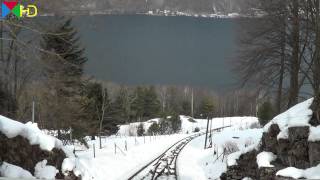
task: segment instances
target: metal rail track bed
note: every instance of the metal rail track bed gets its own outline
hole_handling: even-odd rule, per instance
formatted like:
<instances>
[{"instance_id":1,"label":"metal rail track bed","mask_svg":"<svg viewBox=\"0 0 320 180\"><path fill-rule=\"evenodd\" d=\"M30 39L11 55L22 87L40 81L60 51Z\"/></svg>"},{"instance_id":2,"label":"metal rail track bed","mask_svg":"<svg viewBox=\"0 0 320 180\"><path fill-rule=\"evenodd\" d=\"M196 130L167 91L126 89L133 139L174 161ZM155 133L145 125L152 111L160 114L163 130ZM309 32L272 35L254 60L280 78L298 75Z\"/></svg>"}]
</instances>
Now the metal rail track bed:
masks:
<instances>
[{"instance_id":1,"label":"metal rail track bed","mask_svg":"<svg viewBox=\"0 0 320 180\"><path fill-rule=\"evenodd\" d=\"M163 153L159 156L143 167L134 174L127 180L176 180L177 178L177 160L178 156L184 147L191 141L196 138L205 134L206 133L200 133L194 134L183 139L177 142L170 147ZM216 131L230 126L214 129L211 131Z\"/></svg>"}]
</instances>

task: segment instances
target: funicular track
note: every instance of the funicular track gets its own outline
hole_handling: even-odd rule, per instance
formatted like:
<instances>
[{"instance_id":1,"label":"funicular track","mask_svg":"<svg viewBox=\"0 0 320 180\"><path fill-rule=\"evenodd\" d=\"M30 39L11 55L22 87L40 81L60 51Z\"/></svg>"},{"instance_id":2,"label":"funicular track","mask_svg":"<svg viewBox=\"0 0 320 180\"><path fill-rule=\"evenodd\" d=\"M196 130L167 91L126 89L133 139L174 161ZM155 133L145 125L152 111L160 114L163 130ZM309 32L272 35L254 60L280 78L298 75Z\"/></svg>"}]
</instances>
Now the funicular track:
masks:
<instances>
[{"instance_id":1,"label":"funicular track","mask_svg":"<svg viewBox=\"0 0 320 180\"><path fill-rule=\"evenodd\" d=\"M173 180L177 179L177 159L180 153L185 146L191 141L196 138L200 136L205 135L205 131L200 133L194 134L182 139L174 144L164 151L161 155L154 159L139 170L129 178L127 179L132 180L146 180L167 179ZM213 129L210 131L218 131L225 128L229 127L231 126L226 126L219 128Z\"/></svg>"}]
</instances>

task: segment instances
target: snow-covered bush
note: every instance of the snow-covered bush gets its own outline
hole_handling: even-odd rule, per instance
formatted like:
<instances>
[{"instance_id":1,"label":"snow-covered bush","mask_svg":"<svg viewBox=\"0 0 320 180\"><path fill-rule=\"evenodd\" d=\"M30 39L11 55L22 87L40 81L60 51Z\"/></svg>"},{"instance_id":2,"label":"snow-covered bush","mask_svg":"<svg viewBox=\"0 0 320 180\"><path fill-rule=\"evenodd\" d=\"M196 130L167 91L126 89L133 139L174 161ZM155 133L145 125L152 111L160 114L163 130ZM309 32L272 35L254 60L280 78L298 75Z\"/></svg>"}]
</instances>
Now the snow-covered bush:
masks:
<instances>
[{"instance_id":1,"label":"snow-covered bush","mask_svg":"<svg viewBox=\"0 0 320 180\"><path fill-rule=\"evenodd\" d=\"M232 153L236 152L240 150L236 142L230 141L226 141L228 142L225 142L223 149L224 147L224 151L225 155L228 155Z\"/></svg>"},{"instance_id":2,"label":"snow-covered bush","mask_svg":"<svg viewBox=\"0 0 320 180\"><path fill-rule=\"evenodd\" d=\"M129 137L130 136L135 136L136 135L137 129L136 125L132 124L130 124L128 130Z\"/></svg>"},{"instance_id":3,"label":"snow-covered bush","mask_svg":"<svg viewBox=\"0 0 320 180\"><path fill-rule=\"evenodd\" d=\"M144 123L140 123L138 127L137 128L137 136L143 136L145 132L145 130L143 124Z\"/></svg>"},{"instance_id":4,"label":"snow-covered bush","mask_svg":"<svg viewBox=\"0 0 320 180\"><path fill-rule=\"evenodd\" d=\"M159 126L157 122L153 122L151 126L149 127L148 132L149 135L158 134L159 132Z\"/></svg>"},{"instance_id":5,"label":"snow-covered bush","mask_svg":"<svg viewBox=\"0 0 320 180\"><path fill-rule=\"evenodd\" d=\"M199 126L198 128L197 126L194 130L194 132L199 132L200 130Z\"/></svg>"}]
</instances>

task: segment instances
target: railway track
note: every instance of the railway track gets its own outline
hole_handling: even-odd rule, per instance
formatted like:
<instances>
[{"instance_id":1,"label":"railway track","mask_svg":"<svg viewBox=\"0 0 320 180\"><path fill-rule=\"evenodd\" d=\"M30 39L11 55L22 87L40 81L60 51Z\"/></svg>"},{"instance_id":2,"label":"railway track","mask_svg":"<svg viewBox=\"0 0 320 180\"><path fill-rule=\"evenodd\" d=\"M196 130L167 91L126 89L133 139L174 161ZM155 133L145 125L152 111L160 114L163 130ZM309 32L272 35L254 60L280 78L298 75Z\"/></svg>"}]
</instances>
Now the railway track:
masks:
<instances>
[{"instance_id":1,"label":"railway track","mask_svg":"<svg viewBox=\"0 0 320 180\"><path fill-rule=\"evenodd\" d=\"M171 146L159 156L143 167L130 177L128 180L155 180L159 179L160 180L165 179L174 180L178 179L177 176L177 160L178 156L184 147L191 141L196 138L205 134L206 133L202 132L200 133L194 134L183 139L177 142ZM226 126L224 127L219 128L215 129L210 130L212 131L217 131L231 126Z\"/></svg>"}]
</instances>

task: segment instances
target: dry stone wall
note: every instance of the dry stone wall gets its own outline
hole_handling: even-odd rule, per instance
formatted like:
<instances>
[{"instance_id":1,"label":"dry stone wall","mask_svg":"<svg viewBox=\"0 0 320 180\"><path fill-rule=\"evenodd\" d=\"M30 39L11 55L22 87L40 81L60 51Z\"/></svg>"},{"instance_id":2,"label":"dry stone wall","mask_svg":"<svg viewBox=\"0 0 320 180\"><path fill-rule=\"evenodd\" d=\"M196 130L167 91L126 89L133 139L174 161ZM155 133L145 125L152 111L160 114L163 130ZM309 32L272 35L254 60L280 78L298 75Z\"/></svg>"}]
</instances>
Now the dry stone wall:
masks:
<instances>
[{"instance_id":1,"label":"dry stone wall","mask_svg":"<svg viewBox=\"0 0 320 180\"><path fill-rule=\"evenodd\" d=\"M277 124L272 124L269 129L269 132L263 134L261 141L261 145L259 151L254 151L241 155L237 161L237 165L229 167L226 173L222 174L221 179L224 180L237 180L241 179L245 177L250 177L255 180L285 180L293 178L278 177L275 175L277 171L286 167L294 167L304 169L314 166L318 165L320 162L320 142L308 142L309 132L309 126L301 127L292 127L288 129L288 139L277 139L277 135L279 134L280 130ZM256 161L256 155L263 151L271 152L277 155L277 159L271 163L276 167L269 168L258 168Z\"/></svg>"},{"instance_id":2,"label":"dry stone wall","mask_svg":"<svg viewBox=\"0 0 320 180\"><path fill-rule=\"evenodd\" d=\"M62 163L66 156L64 152L60 149L56 149L56 148L51 151L45 151L40 148L39 145L30 145L28 140L21 136L19 136L10 139L0 132L0 162L6 162L11 164L16 165L24 169L29 171L30 173L34 174L34 168L38 162L46 159L49 165L56 167L60 172L56 176L57 179L77 179L72 172L67 178L61 173L61 169Z\"/></svg>"}]
</instances>

